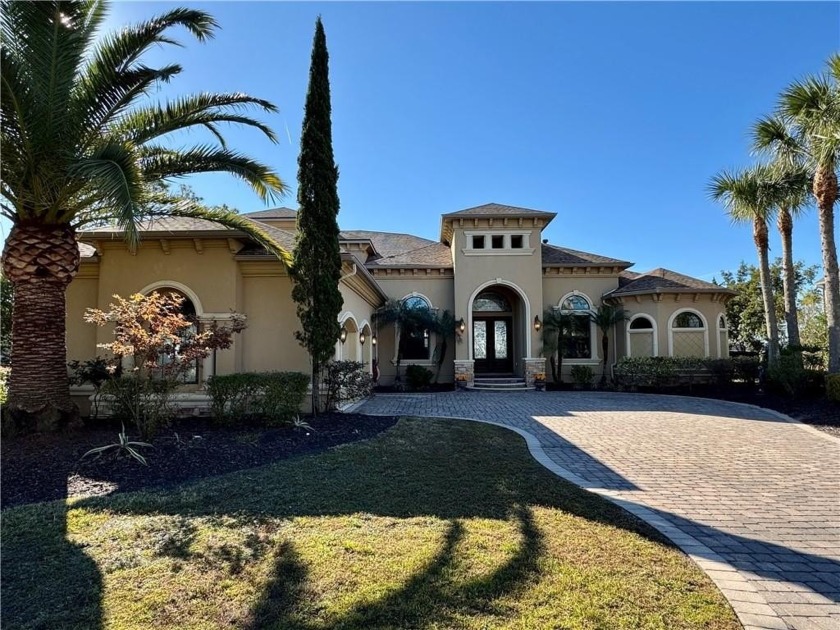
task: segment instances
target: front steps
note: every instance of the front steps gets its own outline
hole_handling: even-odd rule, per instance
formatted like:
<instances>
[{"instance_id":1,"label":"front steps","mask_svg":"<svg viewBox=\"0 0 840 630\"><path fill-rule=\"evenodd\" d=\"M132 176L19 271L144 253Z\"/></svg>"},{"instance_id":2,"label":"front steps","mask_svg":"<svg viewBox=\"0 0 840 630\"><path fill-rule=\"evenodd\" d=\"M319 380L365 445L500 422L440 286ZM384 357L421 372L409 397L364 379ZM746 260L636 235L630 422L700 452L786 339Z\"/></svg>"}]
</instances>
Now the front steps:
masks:
<instances>
[{"instance_id":1,"label":"front steps","mask_svg":"<svg viewBox=\"0 0 840 630\"><path fill-rule=\"evenodd\" d=\"M527 386L524 378L514 377L479 377L475 377L473 385L467 387L468 390L481 391L530 391L536 388Z\"/></svg>"}]
</instances>

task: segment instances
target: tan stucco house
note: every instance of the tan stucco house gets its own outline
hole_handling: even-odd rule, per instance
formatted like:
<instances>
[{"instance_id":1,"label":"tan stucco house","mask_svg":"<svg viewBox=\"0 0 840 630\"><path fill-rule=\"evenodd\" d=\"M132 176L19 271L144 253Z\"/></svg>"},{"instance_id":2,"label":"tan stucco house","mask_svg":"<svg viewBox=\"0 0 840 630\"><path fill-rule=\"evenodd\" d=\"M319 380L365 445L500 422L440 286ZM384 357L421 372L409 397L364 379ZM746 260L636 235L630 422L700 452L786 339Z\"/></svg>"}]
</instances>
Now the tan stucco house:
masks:
<instances>
[{"instance_id":1,"label":"tan stucco house","mask_svg":"<svg viewBox=\"0 0 840 630\"><path fill-rule=\"evenodd\" d=\"M663 269L638 274L628 270L632 263L548 243L541 232L557 216L553 213L492 203L442 215L438 242L406 234L351 230L341 232L343 275L339 286L345 302L340 319L347 334L336 345L336 358L377 363L382 384L391 384L395 376L396 330L374 330L371 314L390 297L452 312L456 320L463 320L442 367L441 381L453 382L456 371L480 379L485 375L519 376L529 385L535 373L545 371L538 320L547 309L559 309L581 317L580 331L566 341L565 375L576 364L590 365L598 375L602 360L598 331L588 321L588 313L605 301L625 308L631 318L612 332L608 365L625 356L729 356L724 306L732 293L719 286ZM142 244L132 254L120 233L106 227L78 234L83 257L80 272L68 289L68 359L87 359L97 355L97 344L108 341L108 331L83 322L86 307L106 308L114 294L126 295L164 289L183 293L200 322L224 321L232 310L246 315L248 326L231 348L205 360L197 369L191 390L200 399L202 384L210 375L244 371L290 370L308 372L308 357L293 337L298 326L288 274L280 262L244 234L206 221L172 217L144 226ZM293 248L297 212L285 207L246 214L289 250ZM430 333L410 345L402 363L432 366L436 336Z\"/></svg>"}]
</instances>

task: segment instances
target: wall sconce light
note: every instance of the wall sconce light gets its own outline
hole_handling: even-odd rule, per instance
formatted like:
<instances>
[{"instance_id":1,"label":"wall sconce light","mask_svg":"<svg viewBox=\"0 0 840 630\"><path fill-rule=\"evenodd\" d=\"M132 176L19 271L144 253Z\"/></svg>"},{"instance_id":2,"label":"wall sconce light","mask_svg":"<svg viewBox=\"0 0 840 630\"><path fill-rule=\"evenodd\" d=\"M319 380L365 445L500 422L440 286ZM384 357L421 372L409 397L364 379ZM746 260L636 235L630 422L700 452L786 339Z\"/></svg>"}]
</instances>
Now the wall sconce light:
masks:
<instances>
[{"instance_id":1,"label":"wall sconce light","mask_svg":"<svg viewBox=\"0 0 840 630\"><path fill-rule=\"evenodd\" d=\"M537 315L534 320L534 328L538 333L541 329L542 324L539 317L538 315Z\"/></svg>"},{"instance_id":2,"label":"wall sconce light","mask_svg":"<svg viewBox=\"0 0 840 630\"><path fill-rule=\"evenodd\" d=\"M366 340L366 336L364 332L362 330L359 335L359 340L361 345L364 345Z\"/></svg>"},{"instance_id":3,"label":"wall sconce light","mask_svg":"<svg viewBox=\"0 0 840 630\"><path fill-rule=\"evenodd\" d=\"M372 347L377 345L377 338L376 334L373 334L371 338Z\"/></svg>"},{"instance_id":4,"label":"wall sconce light","mask_svg":"<svg viewBox=\"0 0 840 630\"><path fill-rule=\"evenodd\" d=\"M340 336L339 338L341 343L343 344L346 342L347 336L347 329L343 326L340 331Z\"/></svg>"},{"instance_id":5,"label":"wall sconce light","mask_svg":"<svg viewBox=\"0 0 840 630\"><path fill-rule=\"evenodd\" d=\"M463 318L461 318L458 323L458 329L460 333L464 333L466 328L466 326L465 322Z\"/></svg>"}]
</instances>

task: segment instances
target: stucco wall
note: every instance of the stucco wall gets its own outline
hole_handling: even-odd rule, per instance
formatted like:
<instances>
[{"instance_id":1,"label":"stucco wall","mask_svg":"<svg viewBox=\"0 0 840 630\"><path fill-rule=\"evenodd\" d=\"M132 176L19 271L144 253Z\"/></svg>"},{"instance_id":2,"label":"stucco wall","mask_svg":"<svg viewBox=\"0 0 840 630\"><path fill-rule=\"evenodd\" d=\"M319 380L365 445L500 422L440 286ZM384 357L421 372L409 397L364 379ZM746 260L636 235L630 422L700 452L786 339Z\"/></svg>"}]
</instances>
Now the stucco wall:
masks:
<instances>
[{"instance_id":1,"label":"stucco wall","mask_svg":"<svg viewBox=\"0 0 840 630\"><path fill-rule=\"evenodd\" d=\"M392 270L390 275L377 273L375 279L383 291L389 298L399 300L412 295L419 295L424 297L431 303L431 307L440 311L448 310L456 320L465 316L455 311L453 278L450 271L445 271L443 276L438 269L427 274L422 270L415 274L410 270ZM377 352L380 374L380 385L392 385L397 372L394 360L396 356L395 331L392 325L377 331ZM447 344L447 351L439 376L439 382L452 382L454 378L454 362L456 347L464 345L451 337ZM435 372L438 367L430 361L405 361L400 365L403 375L405 367L413 363L421 365ZM435 347L440 341L434 334L430 342L430 357Z\"/></svg>"}]
</instances>

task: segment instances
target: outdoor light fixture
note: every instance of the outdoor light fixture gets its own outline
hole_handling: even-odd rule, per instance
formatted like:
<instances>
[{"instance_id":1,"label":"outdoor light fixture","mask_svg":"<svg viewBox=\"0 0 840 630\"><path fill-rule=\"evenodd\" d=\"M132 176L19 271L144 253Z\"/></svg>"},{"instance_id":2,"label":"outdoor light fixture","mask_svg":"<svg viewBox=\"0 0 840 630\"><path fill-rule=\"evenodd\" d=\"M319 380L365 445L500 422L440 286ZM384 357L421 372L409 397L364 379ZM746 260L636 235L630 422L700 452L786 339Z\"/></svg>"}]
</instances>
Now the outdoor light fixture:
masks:
<instances>
[{"instance_id":1,"label":"outdoor light fixture","mask_svg":"<svg viewBox=\"0 0 840 630\"><path fill-rule=\"evenodd\" d=\"M534 321L534 328L536 331L540 331L542 324L538 315L536 315Z\"/></svg>"},{"instance_id":2,"label":"outdoor light fixture","mask_svg":"<svg viewBox=\"0 0 840 630\"><path fill-rule=\"evenodd\" d=\"M461 333L464 333L465 331L466 326L465 322L463 318L461 318L458 323L458 328Z\"/></svg>"},{"instance_id":3,"label":"outdoor light fixture","mask_svg":"<svg viewBox=\"0 0 840 630\"><path fill-rule=\"evenodd\" d=\"M359 340L361 345L364 345L366 340L366 336L364 332L362 331L359 336Z\"/></svg>"},{"instance_id":4,"label":"outdoor light fixture","mask_svg":"<svg viewBox=\"0 0 840 630\"><path fill-rule=\"evenodd\" d=\"M372 334L371 340L372 346L376 346L377 344L377 337L375 333L373 336Z\"/></svg>"},{"instance_id":5,"label":"outdoor light fixture","mask_svg":"<svg viewBox=\"0 0 840 630\"><path fill-rule=\"evenodd\" d=\"M343 326L340 331L340 341L342 344L346 342L347 336L347 329Z\"/></svg>"}]
</instances>

